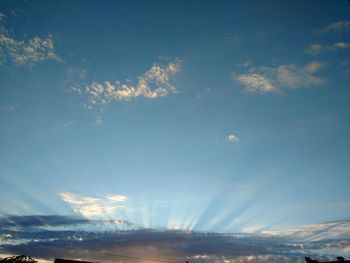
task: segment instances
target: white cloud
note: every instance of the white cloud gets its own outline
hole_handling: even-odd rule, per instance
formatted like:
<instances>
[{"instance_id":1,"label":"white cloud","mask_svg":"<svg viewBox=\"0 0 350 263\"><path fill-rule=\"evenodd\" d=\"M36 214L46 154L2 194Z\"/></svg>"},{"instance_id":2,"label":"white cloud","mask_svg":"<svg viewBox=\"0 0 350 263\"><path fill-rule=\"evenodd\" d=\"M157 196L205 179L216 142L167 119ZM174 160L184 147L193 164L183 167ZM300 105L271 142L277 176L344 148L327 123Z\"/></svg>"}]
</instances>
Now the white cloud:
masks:
<instances>
[{"instance_id":1,"label":"white cloud","mask_svg":"<svg viewBox=\"0 0 350 263\"><path fill-rule=\"evenodd\" d=\"M277 92L284 88L305 88L320 85L324 83L323 79L312 74L316 71L320 70L320 64L309 64L304 67L300 68L292 64L288 65L282 65L275 67L259 67L251 68L248 72L243 74L233 75L233 79L238 82L245 86L244 91L248 93L266 93ZM310 72L310 70L314 70L314 72Z\"/></svg>"},{"instance_id":2,"label":"white cloud","mask_svg":"<svg viewBox=\"0 0 350 263\"><path fill-rule=\"evenodd\" d=\"M329 51L336 52L334 51L344 50L350 48L350 44L346 42L338 42L331 44L327 45L317 44L319 43L313 44L312 44L305 49L304 51L306 54L313 55L317 55L323 52Z\"/></svg>"},{"instance_id":3,"label":"white cloud","mask_svg":"<svg viewBox=\"0 0 350 263\"><path fill-rule=\"evenodd\" d=\"M28 66L33 67L36 63L48 60L55 60L60 61L59 57L55 54L55 50L54 43L52 35L48 35L48 37L43 39L37 36L30 39L22 40L18 40L14 39L4 26L0 26L0 64L12 63L18 66ZM0 21L1 23L5 16L0 16Z\"/></svg>"},{"instance_id":4,"label":"white cloud","mask_svg":"<svg viewBox=\"0 0 350 263\"><path fill-rule=\"evenodd\" d=\"M128 198L127 196L121 195L111 195L107 196L107 199L114 202L125 202Z\"/></svg>"},{"instance_id":5,"label":"white cloud","mask_svg":"<svg viewBox=\"0 0 350 263\"><path fill-rule=\"evenodd\" d=\"M350 21L337 21L339 22L335 22L331 23L323 28L318 29L313 32L316 34L323 34L331 32L334 33L342 35L345 31L346 32L350 31Z\"/></svg>"},{"instance_id":6,"label":"white cloud","mask_svg":"<svg viewBox=\"0 0 350 263\"><path fill-rule=\"evenodd\" d=\"M124 204L127 199L127 196L117 195L111 195L104 198L98 198L82 196L74 194L68 193L61 193L60 195L64 201L70 204L72 208L76 213L81 215L87 218L104 218L108 216L112 216L116 214L118 210L124 207Z\"/></svg>"},{"instance_id":7,"label":"white cloud","mask_svg":"<svg viewBox=\"0 0 350 263\"><path fill-rule=\"evenodd\" d=\"M270 79L265 76L255 73L249 73L247 74L241 74L235 77L235 81L236 80L244 85L245 85L245 91L249 93L254 93L258 92L263 93L268 93L276 91L277 89L273 84Z\"/></svg>"},{"instance_id":8,"label":"white cloud","mask_svg":"<svg viewBox=\"0 0 350 263\"><path fill-rule=\"evenodd\" d=\"M161 65L155 64L147 71L145 73L138 77L138 82L134 85L130 84L130 80L123 84L118 81L113 82L105 81L101 83L97 82L94 82L84 88L84 94L87 95L87 101L84 105L88 108L91 108L96 105L104 106L113 101L128 101L140 97L144 97L150 99L154 99L168 95L168 94L176 92L176 88L171 84L171 78L180 71L181 63L178 59L163 67ZM79 93L79 88L75 87L71 87L70 90Z\"/></svg>"},{"instance_id":9,"label":"white cloud","mask_svg":"<svg viewBox=\"0 0 350 263\"><path fill-rule=\"evenodd\" d=\"M316 61L314 61L304 66L305 71L311 73L315 73L323 69L329 65L327 64L322 62Z\"/></svg>"},{"instance_id":10,"label":"white cloud","mask_svg":"<svg viewBox=\"0 0 350 263\"><path fill-rule=\"evenodd\" d=\"M234 143L234 142L238 142L239 140L239 138L233 134L229 134L226 138L227 141Z\"/></svg>"}]
</instances>

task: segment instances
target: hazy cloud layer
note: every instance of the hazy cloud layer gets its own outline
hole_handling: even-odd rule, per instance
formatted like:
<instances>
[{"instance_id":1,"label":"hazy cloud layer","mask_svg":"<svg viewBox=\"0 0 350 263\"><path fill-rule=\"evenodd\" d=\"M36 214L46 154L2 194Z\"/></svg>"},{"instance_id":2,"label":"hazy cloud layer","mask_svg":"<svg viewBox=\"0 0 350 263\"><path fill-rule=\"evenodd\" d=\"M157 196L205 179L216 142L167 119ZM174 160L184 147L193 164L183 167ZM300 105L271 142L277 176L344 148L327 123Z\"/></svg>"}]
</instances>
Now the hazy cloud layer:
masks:
<instances>
[{"instance_id":1,"label":"hazy cloud layer","mask_svg":"<svg viewBox=\"0 0 350 263\"><path fill-rule=\"evenodd\" d=\"M14 39L2 23L4 19L4 15L2 15L0 21L0 64L12 63L18 66L27 66L31 67L40 62L47 60L59 60L59 57L56 55L55 50L53 37L49 35L45 38L41 38L37 36L33 37L34 38L20 40Z\"/></svg>"},{"instance_id":2,"label":"hazy cloud layer","mask_svg":"<svg viewBox=\"0 0 350 263\"><path fill-rule=\"evenodd\" d=\"M130 81L123 84L119 81L112 82L108 81L100 82L94 82L82 88L76 87L71 87L70 91L74 92L80 95L87 97L87 101L83 105L90 109L97 105L102 107L114 101L128 101L140 97L144 97L150 99L154 99L168 95L168 94L176 92L176 89L171 82L171 78L179 72L181 67L181 63L178 59L165 66L155 64L147 71L139 77L137 82L134 86Z\"/></svg>"},{"instance_id":3,"label":"hazy cloud layer","mask_svg":"<svg viewBox=\"0 0 350 263\"><path fill-rule=\"evenodd\" d=\"M346 33L350 31L350 21L339 21L331 23L324 27L316 30L313 32L316 34L323 34L332 32L340 35L344 33Z\"/></svg>"},{"instance_id":4,"label":"hazy cloud layer","mask_svg":"<svg viewBox=\"0 0 350 263\"><path fill-rule=\"evenodd\" d=\"M309 64L304 67L298 67L292 64L286 65L282 65L275 67L256 67L250 68L247 73L239 74L234 74L233 79L244 86L244 91L248 93L269 93L278 92L284 89L288 89L306 88L320 85L324 83L323 79L313 74L318 71L323 67L316 62L314 62Z\"/></svg>"}]
</instances>

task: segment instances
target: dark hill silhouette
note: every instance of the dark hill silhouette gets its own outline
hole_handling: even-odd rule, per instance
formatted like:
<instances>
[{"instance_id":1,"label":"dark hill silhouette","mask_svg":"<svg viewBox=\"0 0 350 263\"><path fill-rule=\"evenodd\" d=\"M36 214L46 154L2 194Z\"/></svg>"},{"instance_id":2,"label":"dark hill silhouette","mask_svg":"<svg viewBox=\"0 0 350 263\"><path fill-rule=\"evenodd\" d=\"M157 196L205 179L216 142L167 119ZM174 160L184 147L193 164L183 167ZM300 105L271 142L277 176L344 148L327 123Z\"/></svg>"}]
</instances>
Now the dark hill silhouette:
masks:
<instances>
[{"instance_id":1,"label":"dark hill silhouette","mask_svg":"<svg viewBox=\"0 0 350 263\"><path fill-rule=\"evenodd\" d=\"M20 256L15 256L7 257L1 260L0 259L0 263L36 263L39 261L34 260L32 257L24 255L18 255Z\"/></svg>"}]
</instances>

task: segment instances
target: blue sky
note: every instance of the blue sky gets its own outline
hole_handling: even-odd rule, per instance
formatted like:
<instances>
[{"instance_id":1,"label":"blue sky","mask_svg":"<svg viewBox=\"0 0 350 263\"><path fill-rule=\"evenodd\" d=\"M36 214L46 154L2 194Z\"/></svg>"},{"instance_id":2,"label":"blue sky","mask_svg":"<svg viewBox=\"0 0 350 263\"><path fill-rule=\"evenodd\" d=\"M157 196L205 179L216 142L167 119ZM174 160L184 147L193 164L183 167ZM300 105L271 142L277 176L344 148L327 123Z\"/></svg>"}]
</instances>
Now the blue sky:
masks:
<instances>
[{"instance_id":1,"label":"blue sky","mask_svg":"<svg viewBox=\"0 0 350 263\"><path fill-rule=\"evenodd\" d=\"M0 215L57 215L80 216L90 219L116 219L125 220L141 227L160 229L177 229L222 232L242 232L348 219L350 214L349 176L350 122L349 98L350 60L350 5L348 1L321 1L317 3L297 1L88 1L61 1L57 3L41 1L2 1L0 5L1 20L0 35L0 183Z\"/></svg>"}]
</instances>

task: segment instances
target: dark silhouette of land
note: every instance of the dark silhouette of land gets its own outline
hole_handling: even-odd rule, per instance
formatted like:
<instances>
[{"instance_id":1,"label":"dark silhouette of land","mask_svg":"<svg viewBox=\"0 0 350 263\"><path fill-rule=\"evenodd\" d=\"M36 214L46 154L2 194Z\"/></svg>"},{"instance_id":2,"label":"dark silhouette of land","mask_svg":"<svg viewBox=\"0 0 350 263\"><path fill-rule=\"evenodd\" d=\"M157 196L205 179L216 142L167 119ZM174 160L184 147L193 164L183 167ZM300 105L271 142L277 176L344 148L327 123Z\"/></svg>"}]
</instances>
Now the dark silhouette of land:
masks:
<instances>
[{"instance_id":1,"label":"dark silhouette of land","mask_svg":"<svg viewBox=\"0 0 350 263\"><path fill-rule=\"evenodd\" d=\"M0 259L0 263L38 263L38 261L37 261L30 256L24 255L21 255L17 256L7 257L1 260ZM337 257L337 261L320 261L313 259L309 257L305 257L306 262L309 263L342 263L342 262L346 263L350 263L350 260L345 260L345 258L343 257ZM55 263L98 263L96 262L82 261L56 258L54 262ZM187 260L186 263L190 263Z\"/></svg>"},{"instance_id":2,"label":"dark silhouette of land","mask_svg":"<svg viewBox=\"0 0 350 263\"><path fill-rule=\"evenodd\" d=\"M316 260L312 259L309 257L305 257L306 262L309 263L335 263L346 262L350 262L350 260L345 260L344 257L337 257L337 260L335 261L329 261L323 262Z\"/></svg>"}]
</instances>

